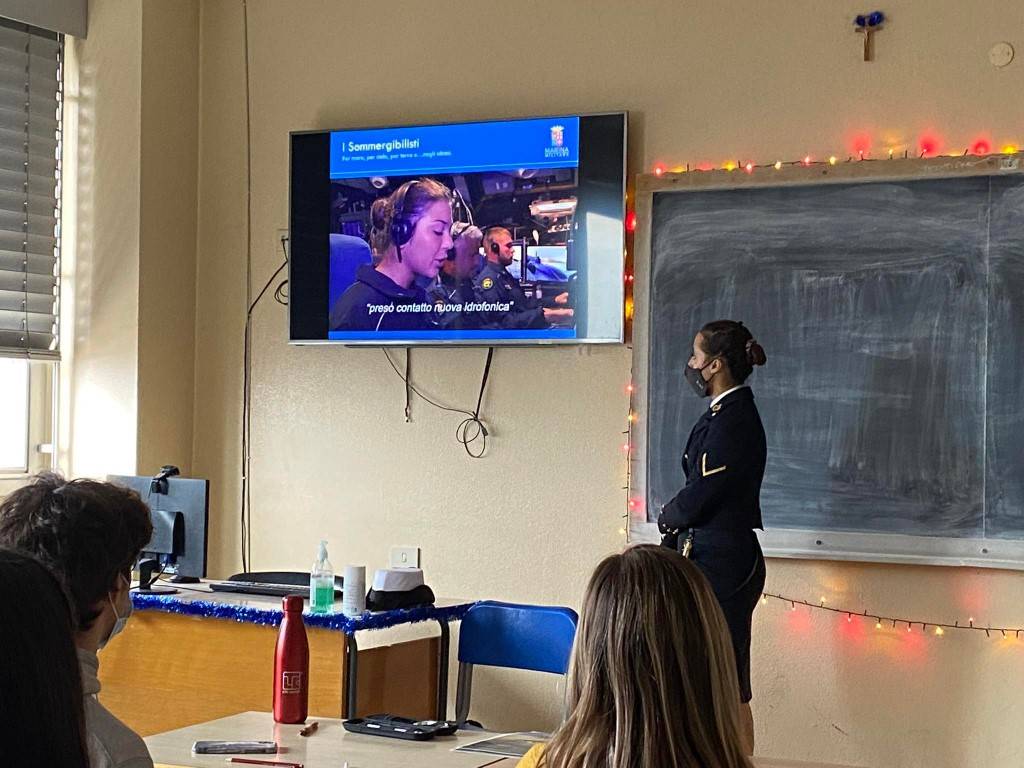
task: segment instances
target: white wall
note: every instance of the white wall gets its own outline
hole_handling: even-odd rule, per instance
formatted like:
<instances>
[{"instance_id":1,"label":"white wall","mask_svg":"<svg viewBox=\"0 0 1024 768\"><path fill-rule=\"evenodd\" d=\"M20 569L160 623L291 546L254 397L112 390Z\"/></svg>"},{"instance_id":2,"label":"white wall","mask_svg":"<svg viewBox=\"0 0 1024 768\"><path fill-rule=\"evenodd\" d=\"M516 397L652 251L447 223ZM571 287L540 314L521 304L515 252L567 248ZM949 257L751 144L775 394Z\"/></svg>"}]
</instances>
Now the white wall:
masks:
<instances>
[{"instance_id":1,"label":"white wall","mask_svg":"<svg viewBox=\"0 0 1024 768\"><path fill-rule=\"evenodd\" d=\"M87 40L68 38L65 166L70 166L65 177L65 235L62 270L62 382L61 465L73 475L154 473L162 464L174 463L188 474L192 455L195 375L195 292L198 147L199 0L124 2L120 0L92 0L90 20L96 24Z\"/></svg>"},{"instance_id":2,"label":"white wall","mask_svg":"<svg viewBox=\"0 0 1024 768\"><path fill-rule=\"evenodd\" d=\"M72 474L101 476L110 473L134 473L136 464L139 243L140 219L141 33L142 5L108 0L93 0L90 19L95 25L88 40L70 39L77 62L78 88L73 107L77 110L77 178L77 234L73 272L64 272L74 297L73 324L62 327L62 344L73 361L69 410L63 417L70 423L69 469Z\"/></svg>"}]
</instances>

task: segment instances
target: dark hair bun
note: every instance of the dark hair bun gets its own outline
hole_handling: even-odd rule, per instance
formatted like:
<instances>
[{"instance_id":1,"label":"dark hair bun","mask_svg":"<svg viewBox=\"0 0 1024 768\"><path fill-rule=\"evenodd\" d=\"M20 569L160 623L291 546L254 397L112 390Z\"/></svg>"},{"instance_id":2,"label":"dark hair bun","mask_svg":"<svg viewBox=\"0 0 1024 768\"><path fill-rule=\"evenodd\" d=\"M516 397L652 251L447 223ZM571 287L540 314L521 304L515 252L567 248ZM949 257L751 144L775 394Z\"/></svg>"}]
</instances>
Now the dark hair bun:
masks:
<instances>
[{"instance_id":1,"label":"dark hair bun","mask_svg":"<svg viewBox=\"0 0 1024 768\"><path fill-rule=\"evenodd\" d=\"M753 366L763 366L767 360L766 354L762 346L755 339L751 339L746 342L746 354L748 362Z\"/></svg>"}]
</instances>

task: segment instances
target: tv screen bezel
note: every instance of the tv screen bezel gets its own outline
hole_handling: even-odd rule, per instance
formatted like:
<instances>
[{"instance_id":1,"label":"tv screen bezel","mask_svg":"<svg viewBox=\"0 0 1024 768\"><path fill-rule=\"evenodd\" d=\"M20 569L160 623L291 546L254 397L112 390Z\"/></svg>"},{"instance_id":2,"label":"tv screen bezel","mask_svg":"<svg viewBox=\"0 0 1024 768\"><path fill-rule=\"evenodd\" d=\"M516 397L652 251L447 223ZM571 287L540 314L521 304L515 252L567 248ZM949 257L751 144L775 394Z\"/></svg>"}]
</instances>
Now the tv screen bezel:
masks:
<instances>
[{"instance_id":1,"label":"tv screen bezel","mask_svg":"<svg viewBox=\"0 0 1024 768\"><path fill-rule=\"evenodd\" d=\"M619 295L618 305L620 313L619 334L617 338L499 339L391 339L345 340L325 338L298 338L294 336L293 300L289 298L287 310L288 320L288 344L295 346L317 346L321 345L376 348L417 346L426 347L532 347L622 344L625 340L625 285L626 209L628 126L628 112L624 110L572 114L581 119L603 117L622 117L621 175L620 240L618 249ZM399 125L367 126L295 131L289 131L288 208L289 216L288 232L289 242L288 275L289 287L293 286L295 260L292 256L295 239L295 224L292 205L295 188L293 161L295 137L318 134L327 135L338 131L399 129L539 119L549 119L566 116L562 114L520 117Z\"/></svg>"}]
</instances>

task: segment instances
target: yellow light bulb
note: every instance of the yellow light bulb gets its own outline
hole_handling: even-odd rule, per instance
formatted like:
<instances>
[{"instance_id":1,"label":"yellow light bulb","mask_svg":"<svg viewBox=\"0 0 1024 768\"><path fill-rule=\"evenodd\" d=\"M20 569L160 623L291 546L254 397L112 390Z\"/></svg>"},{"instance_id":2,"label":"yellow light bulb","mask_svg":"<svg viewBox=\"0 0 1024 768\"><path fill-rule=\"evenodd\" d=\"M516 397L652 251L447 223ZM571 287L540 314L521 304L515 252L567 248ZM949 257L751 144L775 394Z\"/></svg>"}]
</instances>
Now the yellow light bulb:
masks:
<instances>
[{"instance_id":1,"label":"yellow light bulb","mask_svg":"<svg viewBox=\"0 0 1024 768\"><path fill-rule=\"evenodd\" d=\"M944 629L941 627L936 627L935 630L935 635L940 636L944 635Z\"/></svg>"},{"instance_id":2,"label":"yellow light bulb","mask_svg":"<svg viewBox=\"0 0 1024 768\"><path fill-rule=\"evenodd\" d=\"M881 630L882 629L882 625L880 621L878 623L877 621L875 627L877 630Z\"/></svg>"},{"instance_id":3,"label":"yellow light bulb","mask_svg":"<svg viewBox=\"0 0 1024 768\"><path fill-rule=\"evenodd\" d=\"M1005 154L1013 154L1018 151L1018 147L1011 144L1003 147L1002 152Z\"/></svg>"},{"instance_id":4,"label":"yellow light bulb","mask_svg":"<svg viewBox=\"0 0 1024 768\"><path fill-rule=\"evenodd\" d=\"M830 156L829 161L830 165L836 165L838 159L834 156Z\"/></svg>"},{"instance_id":5,"label":"yellow light bulb","mask_svg":"<svg viewBox=\"0 0 1024 768\"><path fill-rule=\"evenodd\" d=\"M774 166L775 170L781 170L782 166L783 165L781 161L775 161Z\"/></svg>"},{"instance_id":6,"label":"yellow light bulb","mask_svg":"<svg viewBox=\"0 0 1024 768\"><path fill-rule=\"evenodd\" d=\"M733 171L737 168L737 164L732 161L727 161L722 167L727 171Z\"/></svg>"}]
</instances>

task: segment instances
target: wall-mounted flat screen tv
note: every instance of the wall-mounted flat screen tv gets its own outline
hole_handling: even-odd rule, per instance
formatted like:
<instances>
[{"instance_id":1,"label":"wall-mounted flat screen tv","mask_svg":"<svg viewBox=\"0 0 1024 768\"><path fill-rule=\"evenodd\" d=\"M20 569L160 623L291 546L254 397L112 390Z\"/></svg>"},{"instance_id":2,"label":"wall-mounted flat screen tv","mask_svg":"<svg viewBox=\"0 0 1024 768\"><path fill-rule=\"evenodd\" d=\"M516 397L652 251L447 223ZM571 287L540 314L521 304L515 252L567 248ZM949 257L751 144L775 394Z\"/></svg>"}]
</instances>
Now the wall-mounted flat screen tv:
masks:
<instances>
[{"instance_id":1,"label":"wall-mounted flat screen tv","mask_svg":"<svg viewBox=\"0 0 1024 768\"><path fill-rule=\"evenodd\" d=\"M291 133L289 306L290 342L359 345L461 345L618 343L623 339L626 114L616 113L372 129Z\"/></svg>"}]
</instances>

